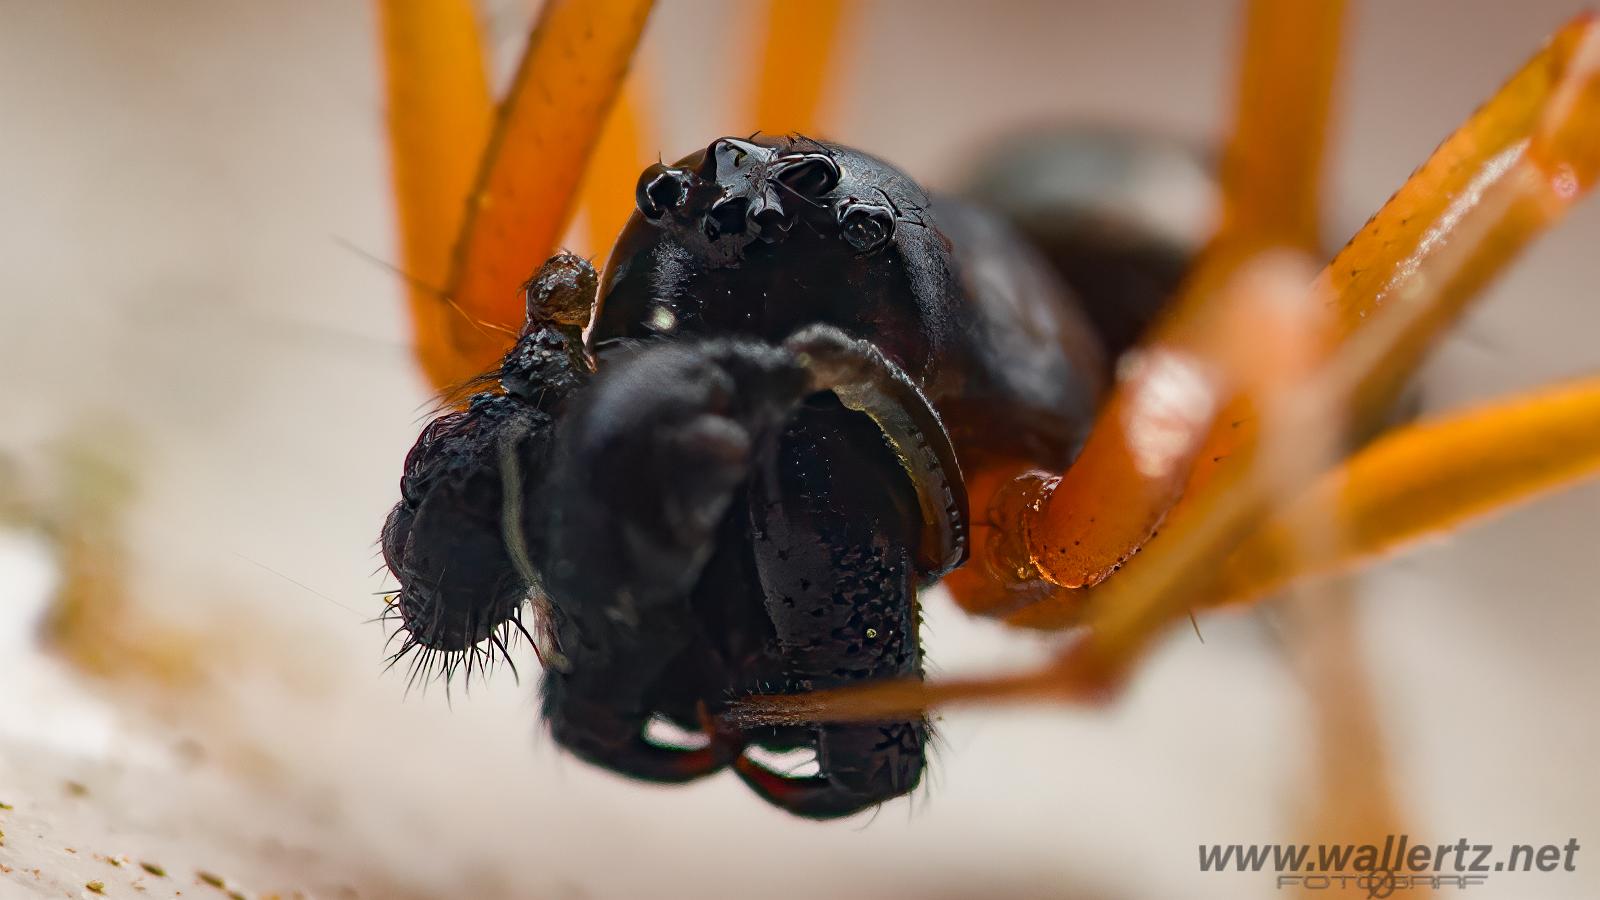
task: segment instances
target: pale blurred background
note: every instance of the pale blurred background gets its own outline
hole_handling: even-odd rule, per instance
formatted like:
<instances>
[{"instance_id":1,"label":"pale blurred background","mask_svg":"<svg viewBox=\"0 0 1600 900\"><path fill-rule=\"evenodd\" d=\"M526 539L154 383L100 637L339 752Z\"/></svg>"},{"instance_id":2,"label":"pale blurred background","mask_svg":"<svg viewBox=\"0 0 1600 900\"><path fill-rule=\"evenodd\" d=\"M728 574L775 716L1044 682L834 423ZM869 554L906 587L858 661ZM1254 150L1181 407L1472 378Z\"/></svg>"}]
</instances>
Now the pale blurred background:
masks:
<instances>
[{"instance_id":1,"label":"pale blurred background","mask_svg":"<svg viewBox=\"0 0 1600 900\"><path fill-rule=\"evenodd\" d=\"M244 894L370 897L1277 897L1271 876L1197 872L1197 843L1300 841L1313 787L1309 704L1278 615L1213 615L1172 637L1108 711L1004 710L948 713L929 786L869 819L823 825L791 819L757 801L730 774L677 790L640 786L561 757L537 727L532 652L520 646L521 686L504 674L448 705L441 689L405 696L402 673L382 674L375 536L430 398L407 356L400 282L372 258L394 259L372 9L360 2L2 0L0 25L0 511L0 733L0 897L77 896L98 879L109 896L222 896L198 871ZM1357 656L1375 682L1396 797L1408 831L1430 842L1581 843L1576 872L1494 876L1472 898L1600 897L1599 606L1600 489L1590 485L1385 566L1362 584ZM1153 126L1206 140L1225 122L1236 11L1232 2L877 0L857 9L833 100L830 135L885 156L937 187L997 133L1077 117ZM1346 235L1580 3L1563 0L1415 0L1356 3L1329 192L1335 240ZM1590 203L1526 256L1425 371L1424 402L1432 410L1594 369L1600 362L1600 204ZM752 24L738 0L660 0L642 65L669 159L748 125L739 120ZM128 602L97 646L180 656L176 668L95 675L42 649L33 635L55 588L64 518L128 551L108 577ZM1041 642L963 617L938 593L927 599L927 645L937 674L1015 667L1041 657ZM484 19L499 54L510 61L524 37L529 4L499 0ZM102 486L107 467L129 482L129 500Z\"/></svg>"}]
</instances>

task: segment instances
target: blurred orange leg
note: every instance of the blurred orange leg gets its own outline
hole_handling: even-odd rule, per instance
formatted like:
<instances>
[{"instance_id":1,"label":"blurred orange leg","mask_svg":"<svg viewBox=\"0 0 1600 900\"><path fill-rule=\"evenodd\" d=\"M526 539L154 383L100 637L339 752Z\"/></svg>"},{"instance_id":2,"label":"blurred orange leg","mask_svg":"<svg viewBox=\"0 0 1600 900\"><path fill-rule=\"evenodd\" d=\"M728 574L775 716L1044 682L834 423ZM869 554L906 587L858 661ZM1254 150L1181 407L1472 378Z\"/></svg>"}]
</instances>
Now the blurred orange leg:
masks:
<instances>
[{"instance_id":1,"label":"blurred orange leg","mask_svg":"<svg viewBox=\"0 0 1600 900\"><path fill-rule=\"evenodd\" d=\"M379 0L377 7L384 64L392 181L398 222L401 268L408 279L409 304L416 350L423 373L434 387L440 388L458 379L463 363L447 336L456 315L442 299L450 268L451 253L465 213L465 205L491 125L492 113L483 53L471 3L466 0Z\"/></svg>"},{"instance_id":2,"label":"blurred orange leg","mask_svg":"<svg viewBox=\"0 0 1600 900\"><path fill-rule=\"evenodd\" d=\"M1396 338L1383 359L1367 360L1358 385L1353 385L1347 417L1358 425L1382 411L1395 391L1473 296L1532 238L1550 226L1591 185L1600 169L1600 26L1586 16L1568 26L1432 157L1317 278L1313 294L1330 311L1330 335L1314 353L1329 354L1368 321L1367 310L1403 309L1405 334ZM1257 436L1257 416L1248 396L1233 399L1211 423L1182 494L1193 497L1226 465L1248 465ZM1072 584L1049 571L1063 542L1083 539L1061 524L1071 521L1072 507L1050 522L1050 506L1069 502L1059 491L1042 509L1047 524L1020 523L1031 532L1028 548L1042 575L1058 583ZM1104 482L1086 485L1079 520L1122 503ZM1123 423L1103 443L1104 453L1091 459L1088 446L1075 467L1103 465L1127 447L1130 428ZM1137 501L1151 495L1145 484L1122 484ZM1046 602L1059 608L1077 603L1071 596L1058 596ZM1185 501L1170 516L1175 519L1188 514ZM1383 278L1375 284L1367 279L1374 270Z\"/></svg>"},{"instance_id":3,"label":"blurred orange leg","mask_svg":"<svg viewBox=\"0 0 1600 900\"><path fill-rule=\"evenodd\" d=\"M765 132L779 134L795 132L814 136L818 129L827 87L839 79L829 77L836 66L841 35L848 15L845 0L768 0L765 10L765 28L758 65L761 73L753 99L754 126Z\"/></svg>"},{"instance_id":4,"label":"blurred orange leg","mask_svg":"<svg viewBox=\"0 0 1600 900\"><path fill-rule=\"evenodd\" d=\"M641 37L653 0L549 0L542 10L512 84L502 104L469 199L466 220L454 254L446 296L460 314L449 319L445 335L457 364L445 374L446 385L463 381L490 367L504 352L523 323L525 305L518 288L552 252L575 205L583 173Z\"/></svg>"},{"instance_id":5,"label":"blurred orange leg","mask_svg":"<svg viewBox=\"0 0 1600 900\"><path fill-rule=\"evenodd\" d=\"M641 172L654 158L655 138L645 136L652 131L644 126L644 110L638 98L638 81L635 75L628 80L611 111L584 177L581 205L585 219L585 246L580 251L602 265L634 208L634 188Z\"/></svg>"},{"instance_id":6,"label":"blurred orange leg","mask_svg":"<svg viewBox=\"0 0 1600 900\"><path fill-rule=\"evenodd\" d=\"M1382 408L1431 345L1465 305L1530 240L1552 225L1593 183L1600 170L1600 22L1584 16L1567 27L1432 157L1333 261L1313 285L1313 301L1329 310L1340 343L1329 345L1347 406L1330 413L1358 424ZM1204 451L1205 476L1191 479L1184 502L1169 517L1173 523L1199 513L1188 506L1229 469L1247 469L1256 455L1256 422L1247 397L1219 417ZM1057 594L1029 613L1033 623L1069 624L1081 600ZM1376 287L1367 283L1362 264L1388 273ZM1418 180L1446 194L1440 198L1418 190ZM1369 317L1348 313L1365 305L1375 313ZM1411 214L1432 216L1427 221L1410 219ZM1367 291L1376 289L1384 295L1374 300ZM1249 427L1231 428L1235 422L1249 422Z\"/></svg>"},{"instance_id":7,"label":"blurred orange leg","mask_svg":"<svg viewBox=\"0 0 1600 900\"><path fill-rule=\"evenodd\" d=\"M1419 320L1414 341L1396 354L1383 379L1374 381L1356 414L1357 421L1379 415L1436 337L1445 331L1492 276L1591 187L1600 165L1600 79L1600 28L1591 14L1571 21L1428 159L1334 259L1319 278L1318 290L1335 315L1333 341L1345 340L1380 309L1405 302L1428 286L1420 275L1427 261L1444 253L1472 253L1475 258L1458 266L1452 285L1427 292L1432 303ZM1225 412L1200 456L1188 489L1204 484L1218 465L1253 440L1253 419L1246 410ZM1230 419L1246 421L1244 427L1232 430L1221 425ZM1508 201L1499 205L1484 201L1497 195Z\"/></svg>"},{"instance_id":8,"label":"blurred orange leg","mask_svg":"<svg viewBox=\"0 0 1600 900\"><path fill-rule=\"evenodd\" d=\"M1343 3L1338 0L1298 3L1255 0L1249 6L1244 54L1237 89L1237 117L1223 169L1224 225L1204 253L1163 325L1146 345L1123 361L1117 382L1077 462L1055 483L1041 487L1027 530L1028 553L1038 578L1072 589L1093 586L1117 570L1150 539L1181 495L1217 414L1230 396L1189 363L1194 350L1184 345L1196 321L1207 316L1222 286L1256 255L1274 248L1316 250L1319 172L1340 40Z\"/></svg>"},{"instance_id":9,"label":"blurred orange leg","mask_svg":"<svg viewBox=\"0 0 1600 900\"><path fill-rule=\"evenodd\" d=\"M1281 590L1290 580L1349 570L1422 539L1600 473L1600 376L1544 389L1396 431L1373 442L1277 514L1227 558L1212 603L1241 603ZM1335 543L1321 548L1301 544L1297 536L1319 529L1331 530Z\"/></svg>"},{"instance_id":10,"label":"blurred orange leg","mask_svg":"<svg viewBox=\"0 0 1600 900\"><path fill-rule=\"evenodd\" d=\"M1235 89L1236 120L1223 157L1221 176L1224 192L1223 219L1219 241L1242 244L1288 245L1312 253L1319 245L1321 172L1345 12L1344 0L1287 3L1280 0L1250 0L1246 16L1244 46Z\"/></svg>"}]
</instances>

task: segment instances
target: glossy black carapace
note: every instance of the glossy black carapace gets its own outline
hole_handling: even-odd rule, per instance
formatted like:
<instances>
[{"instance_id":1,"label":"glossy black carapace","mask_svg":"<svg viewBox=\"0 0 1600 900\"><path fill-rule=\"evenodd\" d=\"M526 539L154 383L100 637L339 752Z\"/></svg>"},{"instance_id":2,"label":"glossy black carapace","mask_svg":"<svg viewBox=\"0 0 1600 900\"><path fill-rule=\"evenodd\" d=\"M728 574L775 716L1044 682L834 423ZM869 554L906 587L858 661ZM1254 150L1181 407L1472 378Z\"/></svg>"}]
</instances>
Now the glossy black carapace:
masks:
<instances>
[{"instance_id":1,"label":"glossy black carapace","mask_svg":"<svg viewBox=\"0 0 1600 900\"><path fill-rule=\"evenodd\" d=\"M913 790L924 771L928 725L920 720L739 730L723 719L729 701L755 693L797 692L922 673L917 592L964 560L969 517L961 466L1017 458L1060 469L1087 429L1106 366L1102 342L1048 264L1004 223L959 202L933 202L901 171L855 150L799 138L722 139L673 166L651 166L637 184L637 212L621 234L601 280L583 259L555 256L527 285L528 321L517 343L465 408L431 421L406 460L400 501L382 531L384 557L401 586L395 604L409 652L457 654L503 641L532 603L544 662L543 713L557 742L581 758L620 773L651 781L682 782L731 766L762 797L803 817L845 816ZM814 773L775 772L763 752L812 751Z\"/></svg>"}]
</instances>

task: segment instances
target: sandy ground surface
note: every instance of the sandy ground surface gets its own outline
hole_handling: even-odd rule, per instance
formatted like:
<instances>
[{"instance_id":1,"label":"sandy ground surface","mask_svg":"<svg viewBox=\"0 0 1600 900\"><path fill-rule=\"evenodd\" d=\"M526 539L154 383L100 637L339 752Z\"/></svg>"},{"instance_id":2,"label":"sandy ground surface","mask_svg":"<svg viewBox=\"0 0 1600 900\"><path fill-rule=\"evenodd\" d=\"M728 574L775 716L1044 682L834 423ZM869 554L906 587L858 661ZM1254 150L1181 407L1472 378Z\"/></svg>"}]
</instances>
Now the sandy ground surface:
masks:
<instances>
[{"instance_id":1,"label":"sandy ground surface","mask_svg":"<svg viewBox=\"0 0 1600 900\"><path fill-rule=\"evenodd\" d=\"M142 621L200 636L196 679L178 689L86 675L40 649L34 633L59 576L48 542L26 526L0 532L0 882L0 897L123 896L311 895L321 897L901 896L1276 897L1268 875L1198 875L1196 843L1289 840L1308 796L1306 704L1269 617L1224 615L1172 636L1118 704L1106 712L980 711L948 715L931 786L870 820L823 826L791 820L759 804L730 776L675 790L640 787L561 757L536 727L532 685L501 677L448 705L441 690L405 697L402 677L382 675L374 537L428 397L408 361L395 279L349 247L392 257L372 23L364 3L3 2L0 14L0 442L14 480L49 511L63 442L113 459L135 483L119 527L130 555L120 581ZM1600 491L1592 487L1537 505L1386 567L1365 582L1360 653L1381 685L1381 709L1411 830L1424 840L1585 844L1574 873L1496 877L1473 898L1600 896L1600 793L1596 720ZM1203 137L1223 119L1231 3L900 2L866 8L845 73L835 132L938 185L995 132L1076 115L1158 124ZM1577 3L1432 0L1360 5L1332 183L1336 234L1347 234ZM1591 204L1525 258L1426 371L1426 403L1436 409L1596 368L1599 205ZM742 127L736 110L738 17L711 0L663 0L648 58L668 157ZM928 649L942 674L1022 665L1041 656L1040 643L962 617L938 593L928 599ZM490 19L503 54L515 52L523 10L503 2Z\"/></svg>"}]
</instances>

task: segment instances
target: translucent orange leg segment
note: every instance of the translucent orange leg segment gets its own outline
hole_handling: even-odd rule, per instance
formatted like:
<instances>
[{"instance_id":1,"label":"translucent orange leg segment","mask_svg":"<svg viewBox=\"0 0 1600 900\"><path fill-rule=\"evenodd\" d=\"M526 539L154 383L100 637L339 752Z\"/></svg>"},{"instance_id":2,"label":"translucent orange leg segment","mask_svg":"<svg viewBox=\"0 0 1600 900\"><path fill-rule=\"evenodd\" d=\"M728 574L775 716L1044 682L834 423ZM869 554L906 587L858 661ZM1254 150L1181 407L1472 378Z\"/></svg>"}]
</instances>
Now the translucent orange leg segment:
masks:
<instances>
[{"instance_id":1,"label":"translucent orange leg segment","mask_svg":"<svg viewBox=\"0 0 1600 900\"><path fill-rule=\"evenodd\" d=\"M749 717L758 720L873 718L905 714L942 702L1029 697L1094 698L1112 686L1162 628L1211 595L1220 571L1217 565L1267 520L1277 486L1249 462L1291 456L1296 435L1315 431L1387 390L1413 364L1421 346L1444 325L1439 310L1458 306L1531 238L1549 226L1590 187L1600 171L1600 24L1585 16L1562 30L1542 52L1435 154L1447 154L1449 171L1468 170L1444 181L1435 160L1424 166L1374 220L1420 238L1411 244L1369 225L1338 258L1388 266L1390 277L1381 282L1389 300L1339 345L1311 379L1256 407L1275 411L1267 426L1191 495L1137 565L1077 597L1075 605L1046 600L1012 617L1013 624L1050 628L1085 626L1085 636L1044 670L1013 677L930 684L895 682L792 698L763 698L750 704ZM1460 471L1442 483L1469 499L1423 505L1423 514L1406 526L1402 538L1460 523L1464 517L1589 471L1585 439L1567 434L1544 461L1510 460L1501 474L1493 474L1495 449L1480 446L1474 455L1490 467L1476 500L1466 489L1476 481L1473 471ZM1313 296L1334 313L1350 308L1354 279L1329 271L1317 280ZM1586 401L1567 399L1560 405L1537 404L1550 428L1574 428L1591 415ZM1458 176L1463 187L1438 204L1416 194L1416 180L1442 190ZM1391 209L1396 203L1432 209L1430 222L1411 222ZM1403 515L1376 496L1363 521ZM1505 134L1510 127L1510 144L1463 139L1462 135ZM1412 475L1427 475L1424 467L1411 466Z\"/></svg>"},{"instance_id":2,"label":"translucent orange leg segment","mask_svg":"<svg viewBox=\"0 0 1600 900\"><path fill-rule=\"evenodd\" d=\"M1211 326L1203 323L1223 287L1252 257L1275 248L1316 250L1320 165L1339 50L1344 4L1338 0L1297 3L1256 0L1249 4L1243 59L1237 86L1236 119L1224 166L1225 209L1223 227L1206 250L1163 325L1147 345L1129 357L1081 455L1059 481L1037 485L1024 512L1026 547L994 562L1000 583L958 585L957 597L971 612L996 612L998 598L1028 596L1015 582L1041 579L1071 590L1094 586L1119 568L1148 541L1181 495L1219 406L1218 385L1204 368L1192 365L1194 349L1185 343Z\"/></svg>"},{"instance_id":3,"label":"translucent orange leg segment","mask_svg":"<svg viewBox=\"0 0 1600 900\"><path fill-rule=\"evenodd\" d=\"M1382 353L1368 358L1344 352L1349 392L1341 417L1358 423L1382 408L1429 347L1473 296L1530 240L1554 223L1593 183L1600 170L1600 24L1586 15L1565 28L1424 165L1321 274L1313 287L1313 301L1327 307L1344 350L1382 347ZM1247 397L1219 416L1185 493L1191 499L1229 468L1248 465L1257 439L1256 420ZM1033 621L1069 624L1080 600L1057 594L1032 611ZM1365 317L1347 312L1367 304L1365 291L1375 289L1385 294ZM1382 340L1352 341L1378 324L1392 332ZM1366 283L1362 267L1382 269L1388 276L1375 287ZM1178 521L1191 514L1187 498L1170 517ZM1418 191L1418 181L1446 195L1443 199Z\"/></svg>"},{"instance_id":4,"label":"translucent orange leg segment","mask_svg":"<svg viewBox=\"0 0 1600 900\"><path fill-rule=\"evenodd\" d=\"M1504 267L1517 250L1550 225L1591 185L1600 167L1600 26L1587 16L1568 26L1432 157L1317 278L1312 296L1331 312L1327 353L1380 316L1366 316L1362 309L1403 309L1406 330L1383 359L1372 360L1352 394L1349 416L1358 424L1381 411L1424 353L1491 276ZM1182 494L1193 497L1225 465L1247 463L1257 430L1257 418L1247 397L1231 401L1211 425ZM1042 575L1048 577L1056 523L1019 522L1019 528L1030 529L1029 550ZM1113 507L1118 500L1103 485L1088 485L1103 492L1081 501L1087 511ZM1062 608L1076 604L1074 598L1056 596L1045 603ZM1375 286L1366 280L1371 269L1386 276ZM1131 431L1125 424L1112 433L1125 438ZM1172 518L1187 514L1181 503ZM1367 292L1378 291L1384 295L1373 301ZM1054 503L1068 502L1058 490ZM1439 194L1420 190L1418 182Z\"/></svg>"},{"instance_id":5,"label":"translucent orange leg segment","mask_svg":"<svg viewBox=\"0 0 1600 900\"><path fill-rule=\"evenodd\" d=\"M1318 248L1322 164L1345 13L1344 0L1287 3L1280 0L1252 0L1246 14L1244 47L1235 90L1236 121L1226 147L1221 172L1224 195L1222 239L1231 243L1285 245L1312 252Z\"/></svg>"},{"instance_id":6,"label":"translucent orange leg segment","mask_svg":"<svg viewBox=\"0 0 1600 900\"><path fill-rule=\"evenodd\" d=\"M1491 405L1396 431L1369 445L1276 515L1229 556L1213 595L1215 603L1240 603L1278 591L1292 579L1349 570L1413 542L1600 473L1600 376L1496 402ZM1319 528L1331 529L1337 542L1320 552L1298 544L1297 536Z\"/></svg>"},{"instance_id":7,"label":"translucent orange leg segment","mask_svg":"<svg viewBox=\"0 0 1600 900\"><path fill-rule=\"evenodd\" d=\"M1284 616L1290 658L1310 699L1308 704L1311 756L1309 768L1317 800L1300 808L1297 829L1306 839L1327 843L1351 840L1381 844L1385 836L1408 831L1399 797L1373 682L1359 653L1351 651L1360 645L1360 620L1350 582L1332 581L1293 599Z\"/></svg>"},{"instance_id":8,"label":"translucent orange leg segment","mask_svg":"<svg viewBox=\"0 0 1600 900\"><path fill-rule=\"evenodd\" d=\"M1436 337L1451 325L1484 284L1591 186L1600 166L1600 83L1595 79L1600 60L1600 31L1592 14L1570 22L1429 158L1333 260L1319 279L1318 292L1335 313L1335 341L1347 338L1381 308L1407 302L1425 286L1419 275L1427 261L1440 254L1471 252L1476 258L1458 267L1455 284L1430 294L1434 305L1420 321L1415 342L1396 355L1385 378L1375 381L1357 417L1378 415ZM1204 484L1217 466L1253 438L1251 416L1236 409L1247 426L1230 430L1218 424L1199 458L1188 489Z\"/></svg>"},{"instance_id":9,"label":"translucent orange leg segment","mask_svg":"<svg viewBox=\"0 0 1600 900\"><path fill-rule=\"evenodd\" d=\"M438 354L453 360L439 384L454 385L487 369L502 355L522 323L525 305L518 288L553 251L575 205L582 174L627 71L653 0L550 0L544 6L495 125L470 195L460 240L455 249L444 300L459 312L435 338L445 346Z\"/></svg>"},{"instance_id":10,"label":"translucent orange leg segment","mask_svg":"<svg viewBox=\"0 0 1600 900\"><path fill-rule=\"evenodd\" d=\"M492 108L477 24L469 0L379 0L377 7L384 64L392 182L398 218L401 268L409 281L409 304L420 365L429 381L438 388L457 380L461 365L452 345L444 340L456 315L442 300L450 269L451 253L465 213L465 205L492 122Z\"/></svg>"},{"instance_id":11,"label":"translucent orange leg segment","mask_svg":"<svg viewBox=\"0 0 1600 900\"><path fill-rule=\"evenodd\" d=\"M761 72L753 100L755 125L765 132L778 134L795 132L816 136L826 87L836 79L828 77L836 64L841 35L848 15L845 0L769 0L765 10L764 37L758 62Z\"/></svg>"}]
</instances>

